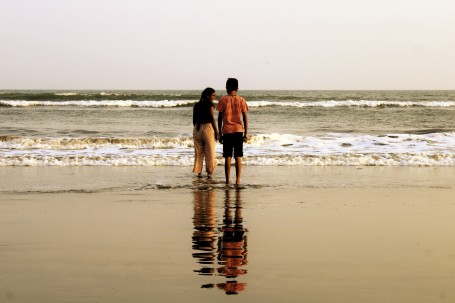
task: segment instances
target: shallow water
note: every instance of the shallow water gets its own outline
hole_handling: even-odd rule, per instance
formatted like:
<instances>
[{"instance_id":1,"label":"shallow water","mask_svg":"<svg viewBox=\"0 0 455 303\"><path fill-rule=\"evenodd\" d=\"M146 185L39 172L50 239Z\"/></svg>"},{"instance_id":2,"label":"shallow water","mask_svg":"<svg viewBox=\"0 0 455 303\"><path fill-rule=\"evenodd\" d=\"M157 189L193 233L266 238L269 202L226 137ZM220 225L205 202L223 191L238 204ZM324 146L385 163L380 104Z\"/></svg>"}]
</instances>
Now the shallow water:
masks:
<instances>
[{"instance_id":1,"label":"shallow water","mask_svg":"<svg viewBox=\"0 0 455 303\"><path fill-rule=\"evenodd\" d=\"M202 190L214 190L219 191L236 189L233 185L225 185L224 174L222 167L216 168L212 179L196 177L188 167L103 167L96 166L82 167L52 167L3 167L0 171L0 193L21 195L34 194L71 193L114 193L120 191L126 191L134 193L172 192ZM355 188L413 188L422 187L450 189L454 187L455 171L452 167L349 167L331 166L327 167L277 166L244 166L242 175L241 188L253 192L272 192L279 191L283 192L301 189Z\"/></svg>"}]
</instances>

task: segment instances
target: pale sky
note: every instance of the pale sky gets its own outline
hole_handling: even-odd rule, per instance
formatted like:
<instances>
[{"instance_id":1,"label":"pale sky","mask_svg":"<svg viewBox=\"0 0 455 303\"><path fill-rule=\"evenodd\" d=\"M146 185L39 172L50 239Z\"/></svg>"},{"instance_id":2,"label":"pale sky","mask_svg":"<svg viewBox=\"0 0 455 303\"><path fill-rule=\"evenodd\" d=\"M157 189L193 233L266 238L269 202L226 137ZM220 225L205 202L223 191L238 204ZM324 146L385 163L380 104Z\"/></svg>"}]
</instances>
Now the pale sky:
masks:
<instances>
[{"instance_id":1,"label":"pale sky","mask_svg":"<svg viewBox=\"0 0 455 303\"><path fill-rule=\"evenodd\" d=\"M242 89L455 89L455 0L228 0L0 0L0 89L201 89L207 86L223 88L227 77L238 77Z\"/></svg>"}]
</instances>

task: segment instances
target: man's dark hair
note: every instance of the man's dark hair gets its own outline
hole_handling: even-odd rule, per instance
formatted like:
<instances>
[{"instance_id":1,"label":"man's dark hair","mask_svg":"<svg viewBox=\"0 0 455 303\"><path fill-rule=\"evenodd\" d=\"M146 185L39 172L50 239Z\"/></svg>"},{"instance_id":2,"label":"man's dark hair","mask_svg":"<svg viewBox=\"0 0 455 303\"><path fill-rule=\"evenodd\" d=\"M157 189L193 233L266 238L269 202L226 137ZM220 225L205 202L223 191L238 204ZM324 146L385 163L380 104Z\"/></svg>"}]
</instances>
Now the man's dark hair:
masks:
<instances>
[{"instance_id":1,"label":"man's dark hair","mask_svg":"<svg viewBox=\"0 0 455 303\"><path fill-rule=\"evenodd\" d=\"M238 90L238 80L234 78L228 78L226 84L226 89L228 94L234 91Z\"/></svg>"}]
</instances>

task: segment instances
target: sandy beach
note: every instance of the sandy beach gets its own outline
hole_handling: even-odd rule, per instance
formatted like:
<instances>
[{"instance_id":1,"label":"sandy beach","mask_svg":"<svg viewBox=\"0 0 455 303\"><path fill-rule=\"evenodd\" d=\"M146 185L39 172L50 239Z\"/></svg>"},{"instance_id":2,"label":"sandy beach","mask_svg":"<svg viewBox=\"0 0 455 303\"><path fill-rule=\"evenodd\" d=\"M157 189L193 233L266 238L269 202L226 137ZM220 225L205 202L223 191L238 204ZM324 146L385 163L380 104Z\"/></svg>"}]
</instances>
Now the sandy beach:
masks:
<instances>
[{"instance_id":1,"label":"sandy beach","mask_svg":"<svg viewBox=\"0 0 455 303\"><path fill-rule=\"evenodd\" d=\"M0 302L229 302L233 300L267 302L448 302L455 300L455 293L452 286L455 279L455 239L453 235L455 206L454 169L450 167L245 167L243 189L225 188L219 167L213 180L194 178L186 167L80 167L3 167L0 172L2 182L0 190Z\"/></svg>"}]
</instances>

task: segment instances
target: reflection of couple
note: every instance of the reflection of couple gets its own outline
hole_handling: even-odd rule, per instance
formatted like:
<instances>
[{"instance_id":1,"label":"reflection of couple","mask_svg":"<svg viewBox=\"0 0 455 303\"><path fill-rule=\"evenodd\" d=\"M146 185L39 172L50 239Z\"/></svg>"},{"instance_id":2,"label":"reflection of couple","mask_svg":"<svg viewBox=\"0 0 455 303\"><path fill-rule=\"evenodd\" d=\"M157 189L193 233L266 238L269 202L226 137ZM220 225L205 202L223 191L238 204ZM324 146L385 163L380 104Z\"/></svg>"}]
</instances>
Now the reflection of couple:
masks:
<instances>
[{"instance_id":1,"label":"reflection of couple","mask_svg":"<svg viewBox=\"0 0 455 303\"><path fill-rule=\"evenodd\" d=\"M243 220L241 212L241 204L240 191L235 191L235 199L231 199L231 193L228 189L225 194L224 213L222 223L217 224L215 206L215 192L212 190L205 191L197 190L194 193L194 214L193 221L194 225L193 240L193 249L197 251L192 255L203 268L194 271L202 275L217 275L232 279L236 278L247 273L247 270L243 268L247 263L247 240L246 231L243 225ZM245 289L247 283L240 283L234 280L228 280L224 283L219 283L216 285L219 289L223 289L227 294L236 294ZM208 284L201 287L210 288L216 286L213 284Z\"/></svg>"}]
</instances>

